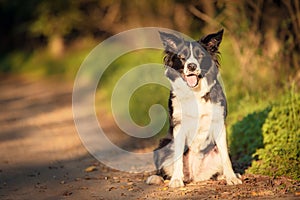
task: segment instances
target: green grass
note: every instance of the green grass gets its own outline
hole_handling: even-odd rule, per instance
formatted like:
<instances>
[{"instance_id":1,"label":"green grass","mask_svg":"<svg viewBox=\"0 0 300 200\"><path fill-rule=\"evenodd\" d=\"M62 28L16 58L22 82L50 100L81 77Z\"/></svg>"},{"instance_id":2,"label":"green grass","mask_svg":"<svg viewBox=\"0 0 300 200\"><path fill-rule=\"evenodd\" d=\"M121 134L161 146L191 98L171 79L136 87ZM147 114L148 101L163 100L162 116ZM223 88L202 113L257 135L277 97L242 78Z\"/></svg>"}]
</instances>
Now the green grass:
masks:
<instances>
[{"instance_id":1,"label":"green grass","mask_svg":"<svg viewBox=\"0 0 300 200\"><path fill-rule=\"evenodd\" d=\"M0 59L0 69L2 72L19 73L41 78L52 76L58 76L67 81L73 81L80 66L90 52L98 44L94 41L86 41L78 45L68 48L63 56L56 58L51 56L46 49L39 49L31 53L15 52L5 57ZM228 104L229 113L227 119L227 124L229 136L231 132L231 126L248 114L260 109L266 107L274 96L270 90L261 93L261 84L259 81L256 85L252 85L252 88L257 88L257 90L249 90L248 83L243 81L243 77L240 76L241 72L238 59L234 55L230 41L225 38L222 43L220 48L221 54L221 68L220 70L225 87ZM119 79L132 69L144 64L151 63L155 63L162 64L163 56L162 51L150 49L146 49L128 53L115 60L106 70L100 80L97 95L101 101L96 100L103 108L103 104L109 111L112 92ZM159 85L151 84L142 87L136 90L131 98L129 107L131 116L136 123L140 125L148 124L150 119L148 113L150 107L154 104L160 104L167 108L167 101L169 93L167 89ZM152 79L146 75L143 77L133 77L133 79ZM276 94L280 93L284 89L278 88Z\"/></svg>"},{"instance_id":2,"label":"green grass","mask_svg":"<svg viewBox=\"0 0 300 200\"><path fill-rule=\"evenodd\" d=\"M274 103L274 100L286 93L289 84L278 87L278 85L272 85L272 80L279 77L269 76L265 82L263 77L256 77L255 74L261 73L258 71L252 74L254 80L251 85L245 80L250 80L242 76L241 70L238 59L235 56L230 41L225 38L221 46L221 68L220 70L225 89L228 102L228 116L226 121L227 127L229 144L233 158L244 165L249 166L252 162L254 154L258 148L263 148L264 144L264 139L261 127L262 127L269 112L268 108ZM117 97L118 103L117 107L118 113L123 117L129 109L130 117L137 126L147 126L151 121L149 111L152 105L158 104L163 106L166 110L154 115L160 121L162 116L167 113L167 108L169 92L167 88L158 84L150 83L154 78L152 73L148 72L128 75L142 65L151 63L162 64L163 56L162 51L151 49L145 49L131 52L121 56L111 63L99 81L96 97L96 110L100 112L104 110L107 115L112 115L111 104L112 96L117 83L124 78L129 77L127 81L118 85L120 93ZM0 69L2 72L15 74L25 74L32 77L42 78L53 76L57 76L66 81L70 82L74 81L76 74L82 63L96 44L95 40L86 43L68 48L62 57L53 57L44 49L40 49L30 53L20 52L14 52L0 59ZM128 100L126 96L130 87L139 81L144 81L144 84L134 90ZM157 135L158 138L167 133L168 126L168 119ZM155 75L164 77L164 68L160 65L152 65L158 70ZM261 150L257 152L257 157L263 158L264 152ZM257 168L253 168L252 172L264 173L263 171ZM280 170L282 174L289 173L284 170ZM97 56L92 62L96 61L100 63ZM130 123L126 116L127 123Z\"/></svg>"},{"instance_id":3,"label":"green grass","mask_svg":"<svg viewBox=\"0 0 300 200\"><path fill-rule=\"evenodd\" d=\"M99 83L98 95L105 94L106 98L104 103L106 104L110 111L111 98L114 90L118 90L117 97L118 98L117 107L118 114L126 116L126 113L129 108L130 116L135 124L139 126L147 126L150 122L149 111L152 105L158 104L163 106L165 109L164 113L158 114L159 116L167 113L167 106L169 91L165 86L150 82L157 79L163 79L167 82L164 76L164 69L162 65L162 51L150 49L145 49L131 52L124 55L115 60L107 69L104 73ZM141 73L137 73L133 70L139 70L140 67L143 68L143 64L155 63L148 66L151 68L156 69L157 72L153 74L149 71L141 69ZM126 104L126 97L129 92L129 87L135 86L139 81L142 85L132 92L128 104ZM158 135L167 133L168 123L167 121ZM122 79L127 77L129 77L127 82ZM118 81L120 81L123 80L121 84L117 85ZM157 76L161 76L161 78L157 78ZM129 124L131 121L127 119Z\"/></svg>"},{"instance_id":4,"label":"green grass","mask_svg":"<svg viewBox=\"0 0 300 200\"><path fill-rule=\"evenodd\" d=\"M253 74L249 74L249 76L252 75L254 80L251 86L249 86L248 78L243 77L242 68L239 63L239 61L235 54L230 40L225 38L222 42L220 49L221 54L220 59L221 66L220 71L225 88L225 91L228 103L228 114L226 122L227 126L229 144L230 146L230 136L232 132L232 126L237 123L250 113L256 112L260 110L264 110L272 101L285 92L285 88L276 88L276 86L271 84L273 78L275 79L277 77L268 77L268 80L265 80L255 76L255 75L261 73L258 71Z\"/></svg>"}]
</instances>

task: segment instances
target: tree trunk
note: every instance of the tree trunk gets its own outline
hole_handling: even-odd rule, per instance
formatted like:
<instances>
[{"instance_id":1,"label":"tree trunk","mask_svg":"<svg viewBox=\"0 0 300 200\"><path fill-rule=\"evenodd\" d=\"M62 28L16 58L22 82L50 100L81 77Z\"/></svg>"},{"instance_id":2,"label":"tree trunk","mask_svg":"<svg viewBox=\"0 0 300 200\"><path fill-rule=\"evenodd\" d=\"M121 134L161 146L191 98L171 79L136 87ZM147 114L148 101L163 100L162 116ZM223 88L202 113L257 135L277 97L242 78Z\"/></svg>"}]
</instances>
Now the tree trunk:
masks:
<instances>
[{"instance_id":1,"label":"tree trunk","mask_svg":"<svg viewBox=\"0 0 300 200\"><path fill-rule=\"evenodd\" d=\"M62 56L64 52L65 47L64 42L64 40L62 36L57 34L52 36L49 39L48 46L49 52L50 52L52 56L57 58Z\"/></svg>"}]
</instances>

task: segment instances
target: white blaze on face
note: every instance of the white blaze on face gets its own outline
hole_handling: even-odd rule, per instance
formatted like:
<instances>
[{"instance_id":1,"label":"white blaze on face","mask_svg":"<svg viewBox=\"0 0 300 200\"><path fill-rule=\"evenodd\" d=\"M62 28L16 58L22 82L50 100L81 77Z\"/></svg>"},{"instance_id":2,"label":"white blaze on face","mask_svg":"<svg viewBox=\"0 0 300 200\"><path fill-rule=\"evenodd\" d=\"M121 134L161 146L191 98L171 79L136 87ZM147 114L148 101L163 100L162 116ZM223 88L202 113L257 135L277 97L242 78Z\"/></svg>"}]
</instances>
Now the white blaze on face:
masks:
<instances>
[{"instance_id":1,"label":"white blaze on face","mask_svg":"<svg viewBox=\"0 0 300 200\"><path fill-rule=\"evenodd\" d=\"M194 56L193 50L192 43L190 43L190 56L186 61L184 65L184 72L185 78L187 82L187 83L190 87L194 87L198 84L198 80L197 75L199 75L201 71L200 69L199 62ZM188 68L188 65L192 63L197 65L196 70L191 72ZM193 74L195 74L191 76L187 76L190 75Z\"/></svg>"}]
</instances>

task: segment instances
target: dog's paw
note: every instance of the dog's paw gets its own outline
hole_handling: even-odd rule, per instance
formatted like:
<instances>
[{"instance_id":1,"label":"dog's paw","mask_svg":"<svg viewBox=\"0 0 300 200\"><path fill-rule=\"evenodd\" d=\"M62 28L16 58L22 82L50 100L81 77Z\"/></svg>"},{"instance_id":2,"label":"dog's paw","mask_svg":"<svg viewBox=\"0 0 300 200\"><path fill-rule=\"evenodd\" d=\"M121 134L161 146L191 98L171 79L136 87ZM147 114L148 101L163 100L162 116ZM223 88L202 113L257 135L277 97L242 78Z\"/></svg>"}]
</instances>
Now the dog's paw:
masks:
<instances>
[{"instance_id":1,"label":"dog's paw","mask_svg":"<svg viewBox=\"0 0 300 200\"><path fill-rule=\"evenodd\" d=\"M169 182L169 187L173 188L182 187L184 186L184 184L182 180L180 179L171 179L170 184Z\"/></svg>"},{"instance_id":2,"label":"dog's paw","mask_svg":"<svg viewBox=\"0 0 300 200\"><path fill-rule=\"evenodd\" d=\"M242 184L242 180L239 178L235 176L231 177L226 177L227 186L228 185L235 185Z\"/></svg>"},{"instance_id":3,"label":"dog's paw","mask_svg":"<svg viewBox=\"0 0 300 200\"><path fill-rule=\"evenodd\" d=\"M151 175L153 176L149 176L146 181L147 184L152 185L159 185L164 183L164 181L162 177L157 175Z\"/></svg>"},{"instance_id":4,"label":"dog's paw","mask_svg":"<svg viewBox=\"0 0 300 200\"><path fill-rule=\"evenodd\" d=\"M218 175L216 178L216 180L220 181L221 180L226 180L226 179L225 175L221 174L222 175Z\"/></svg>"}]
</instances>

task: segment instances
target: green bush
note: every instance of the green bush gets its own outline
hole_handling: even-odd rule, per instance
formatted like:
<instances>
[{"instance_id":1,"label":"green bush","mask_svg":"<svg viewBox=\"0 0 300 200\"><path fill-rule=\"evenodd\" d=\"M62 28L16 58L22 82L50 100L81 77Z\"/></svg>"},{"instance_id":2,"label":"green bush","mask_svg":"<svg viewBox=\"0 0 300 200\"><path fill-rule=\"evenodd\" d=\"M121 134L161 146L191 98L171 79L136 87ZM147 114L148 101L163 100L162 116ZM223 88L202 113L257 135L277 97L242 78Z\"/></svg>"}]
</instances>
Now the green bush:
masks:
<instances>
[{"instance_id":1,"label":"green bush","mask_svg":"<svg viewBox=\"0 0 300 200\"><path fill-rule=\"evenodd\" d=\"M247 172L272 176L286 176L300 180L300 170L299 166L300 162L300 95L293 92L287 96L288 97L273 106L262 128L263 140L264 147L257 150L253 156L257 156L258 160L254 161L251 167L247 171Z\"/></svg>"},{"instance_id":2,"label":"green bush","mask_svg":"<svg viewBox=\"0 0 300 200\"><path fill-rule=\"evenodd\" d=\"M253 153L255 153L258 148L262 148L263 144L262 127L268 114L271 108L269 107L261 111L249 114L240 121L234 124L231 129L231 133L229 138L230 146L230 152L233 160L238 163L240 172L244 172L244 168L245 169L250 166L253 158L252 157Z\"/></svg>"}]
</instances>

